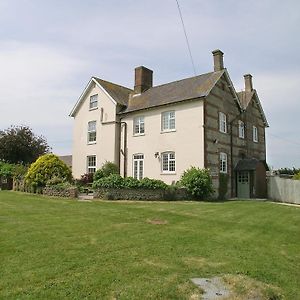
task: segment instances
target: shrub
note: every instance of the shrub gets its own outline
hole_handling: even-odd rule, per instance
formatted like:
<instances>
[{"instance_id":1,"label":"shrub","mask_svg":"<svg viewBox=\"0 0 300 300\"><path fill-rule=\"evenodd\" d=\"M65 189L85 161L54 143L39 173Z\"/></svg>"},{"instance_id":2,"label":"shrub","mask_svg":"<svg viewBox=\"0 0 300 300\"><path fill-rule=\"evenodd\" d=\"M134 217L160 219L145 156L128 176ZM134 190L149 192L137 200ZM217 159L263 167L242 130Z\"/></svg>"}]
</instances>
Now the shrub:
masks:
<instances>
[{"instance_id":1,"label":"shrub","mask_svg":"<svg viewBox=\"0 0 300 300\"><path fill-rule=\"evenodd\" d=\"M33 163L31 165L25 177L25 182L35 188L37 187L41 187L45 186L48 181L54 178L60 178L64 181L70 181L72 177L71 172L68 166L54 154L47 154L40 157Z\"/></svg>"},{"instance_id":2,"label":"shrub","mask_svg":"<svg viewBox=\"0 0 300 300\"><path fill-rule=\"evenodd\" d=\"M181 182L182 184L187 190L191 195L198 199L202 199L210 197L213 192L213 189L212 180L208 170L206 169L200 169L195 167L191 167L191 168L185 171L184 172L181 178Z\"/></svg>"},{"instance_id":3,"label":"shrub","mask_svg":"<svg viewBox=\"0 0 300 300\"><path fill-rule=\"evenodd\" d=\"M76 184L80 186L84 186L88 184L93 182L94 178L94 174L92 173L86 173L80 176L82 177L78 180L76 180Z\"/></svg>"},{"instance_id":4,"label":"shrub","mask_svg":"<svg viewBox=\"0 0 300 300\"><path fill-rule=\"evenodd\" d=\"M122 179L124 180L123 184L124 188L133 189L139 188L140 186L140 182L139 180L132 177L127 177Z\"/></svg>"},{"instance_id":5,"label":"shrub","mask_svg":"<svg viewBox=\"0 0 300 300\"><path fill-rule=\"evenodd\" d=\"M114 188L119 189L124 187L124 178L117 174L111 174L111 175L107 177L103 177L93 182L93 188Z\"/></svg>"},{"instance_id":6,"label":"shrub","mask_svg":"<svg viewBox=\"0 0 300 300\"><path fill-rule=\"evenodd\" d=\"M293 176L293 179L298 180L300 180L300 170L298 173Z\"/></svg>"},{"instance_id":7,"label":"shrub","mask_svg":"<svg viewBox=\"0 0 300 300\"><path fill-rule=\"evenodd\" d=\"M0 176L7 177L12 177L14 173L15 165L3 162L0 161Z\"/></svg>"},{"instance_id":8,"label":"shrub","mask_svg":"<svg viewBox=\"0 0 300 300\"><path fill-rule=\"evenodd\" d=\"M146 189L161 189L166 190L168 186L167 184L160 180L152 179L146 177L140 180L140 187Z\"/></svg>"},{"instance_id":9,"label":"shrub","mask_svg":"<svg viewBox=\"0 0 300 300\"><path fill-rule=\"evenodd\" d=\"M117 165L115 163L107 161L107 162L104 163L101 168L96 171L94 175L94 180L96 180L101 179L101 178L110 176L112 174L119 174L119 169Z\"/></svg>"}]
</instances>

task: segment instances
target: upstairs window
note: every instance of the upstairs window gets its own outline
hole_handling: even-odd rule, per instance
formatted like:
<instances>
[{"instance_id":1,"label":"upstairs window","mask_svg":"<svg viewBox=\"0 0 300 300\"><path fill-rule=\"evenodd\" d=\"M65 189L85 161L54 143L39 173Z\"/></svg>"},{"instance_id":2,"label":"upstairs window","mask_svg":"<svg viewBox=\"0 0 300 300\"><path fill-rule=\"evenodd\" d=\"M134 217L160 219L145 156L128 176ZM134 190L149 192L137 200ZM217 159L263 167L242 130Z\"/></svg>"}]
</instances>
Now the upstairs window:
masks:
<instances>
[{"instance_id":1,"label":"upstairs window","mask_svg":"<svg viewBox=\"0 0 300 300\"><path fill-rule=\"evenodd\" d=\"M134 135L141 135L145 133L145 128L144 117L142 116L140 117L138 117L134 118L133 127L134 125L133 131Z\"/></svg>"},{"instance_id":2,"label":"upstairs window","mask_svg":"<svg viewBox=\"0 0 300 300\"><path fill-rule=\"evenodd\" d=\"M253 140L254 142L258 142L258 128L255 126L253 126Z\"/></svg>"},{"instance_id":3,"label":"upstairs window","mask_svg":"<svg viewBox=\"0 0 300 300\"><path fill-rule=\"evenodd\" d=\"M88 135L87 139L89 144L94 143L96 143L96 121L92 121L88 122Z\"/></svg>"},{"instance_id":4,"label":"upstairs window","mask_svg":"<svg viewBox=\"0 0 300 300\"><path fill-rule=\"evenodd\" d=\"M226 114L222 113L224 112L219 112L219 131L223 133L227 133L227 121Z\"/></svg>"},{"instance_id":5,"label":"upstairs window","mask_svg":"<svg viewBox=\"0 0 300 300\"><path fill-rule=\"evenodd\" d=\"M170 112L166 112L162 113L162 121L161 119L162 125L162 131L171 131L175 130L175 111L168 111Z\"/></svg>"},{"instance_id":6,"label":"upstairs window","mask_svg":"<svg viewBox=\"0 0 300 300\"><path fill-rule=\"evenodd\" d=\"M220 154L220 173L227 173L227 154L222 152Z\"/></svg>"},{"instance_id":7,"label":"upstairs window","mask_svg":"<svg viewBox=\"0 0 300 300\"><path fill-rule=\"evenodd\" d=\"M96 156L94 155L90 155L92 156L87 156L87 173L95 173L96 171Z\"/></svg>"},{"instance_id":8,"label":"upstairs window","mask_svg":"<svg viewBox=\"0 0 300 300\"><path fill-rule=\"evenodd\" d=\"M175 153L176 152L166 152L162 153L162 172L165 173L172 173L176 171Z\"/></svg>"},{"instance_id":9,"label":"upstairs window","mask_svg":"<svg viewBox=\"0 0 300 300\"><path fill-rule=\"evenodd\" d=\"M98 107L98 94L97 94L90 96L90 100L89 107L90 110L94 109Z\"/></svg>"},{"instance_id":10,"label":"upstairs window","mask_svg":"<svg viewBox=\"0 0 300 300\"><path fill-rule=\"evenodd\" d=\"M245 125L243 121L239 120L238 125L239 134L239 138L240 138L244 139L245 137Z\"/></svg>"}]
</instances>

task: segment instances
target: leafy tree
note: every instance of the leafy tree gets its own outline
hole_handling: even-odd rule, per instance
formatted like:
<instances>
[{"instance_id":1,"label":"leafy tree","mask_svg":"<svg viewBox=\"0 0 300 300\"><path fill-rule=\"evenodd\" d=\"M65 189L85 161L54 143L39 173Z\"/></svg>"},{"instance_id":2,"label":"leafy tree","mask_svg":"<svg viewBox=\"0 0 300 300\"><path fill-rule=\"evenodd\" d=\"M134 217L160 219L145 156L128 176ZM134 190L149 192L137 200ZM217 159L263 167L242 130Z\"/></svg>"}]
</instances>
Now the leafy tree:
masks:
<instances>
[{"instance_id":1,"label":"leafy tree","mask_svg":"<svg viewBox=\"0 0 300 300\"><path fill-rule=\"evenodd\" d=\"M50 148L47 143L44 137L40 136L36 136L30 128L26 126L11 126L10 128L0 131L0 159L6 162L15 164L19 163L24 164L28 164L34 162L39 156L49 152Z\"/></svg>"},{"instance_id":2,"label":"leafy tree","mask_svg":"<svg viewBox=\"0 0 300 300\"><path fill-rule=\"evenodd\" d=\"M53 154L45 154L37 159L34 163L32 163L25 177L26 183L30 185L35 188L38 187L44 187L47 183L57 179L58 177L62 181L71 181L72 177L70 168L61 160L57 156Z\"/></svg>"},{"instance_id":3,"label":"leafy tree","mask_svg":"<svg viewBox=\"0 0 300 300\"><path fill-rule=\"evenodd\" d=\"M204 199L209 197L213 192L212 178L211 177L208 170L204 169L200 169L195 167L191 167L191 168L185 171L184 172L181 178L181 183L188 191L190 193L196 198L199 199Z\"/></svg>"}]
</instances>

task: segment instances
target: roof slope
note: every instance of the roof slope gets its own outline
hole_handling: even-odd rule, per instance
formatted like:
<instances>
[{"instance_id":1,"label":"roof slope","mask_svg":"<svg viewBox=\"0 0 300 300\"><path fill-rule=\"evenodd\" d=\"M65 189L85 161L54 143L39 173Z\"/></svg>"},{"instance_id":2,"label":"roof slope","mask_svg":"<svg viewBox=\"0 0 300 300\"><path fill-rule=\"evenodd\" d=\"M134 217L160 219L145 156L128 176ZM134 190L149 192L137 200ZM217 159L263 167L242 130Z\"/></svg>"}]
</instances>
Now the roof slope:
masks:
<instances>
[{"instance_id":1,"label":"roof slope","mask_svg":"<svg viewBox=\"0 0 300 300\"><path fill-rule=\"evenodd\" d=\"M183 101L207 96L216 83L221 77L224 73L224 70L216 72L212 72L189 78L157 86L151 88L139 95L135 95L129 99L127 108L120 113L126 113L139 110L170 104Z\"/></svg>"},{"instance_id":2,"label":"roof slope","mask_svg":"<svg viewBox=\"0 0 300 300\"><path fill-rule=\"evenodd\" d=\"M118 104L125 106L127 106L129 97L129 94L134 91L130 89L104 80L96 77L93 77L107 92Z\"/></svg>"},{"instance_id":3,"label":"roof slope","mask_svg":"<svg viewBox=\"0 0 300 300\"><path fill-rule=\"evenodd\" d=\"M243 110L246 110L248 106L252 99L254 99L256 102L258 106L263 120L266 127L269 127L265 114L258 96L256 91L255 89L251 91L242 91L237 93Z\"/></svg>"}]
</instances>

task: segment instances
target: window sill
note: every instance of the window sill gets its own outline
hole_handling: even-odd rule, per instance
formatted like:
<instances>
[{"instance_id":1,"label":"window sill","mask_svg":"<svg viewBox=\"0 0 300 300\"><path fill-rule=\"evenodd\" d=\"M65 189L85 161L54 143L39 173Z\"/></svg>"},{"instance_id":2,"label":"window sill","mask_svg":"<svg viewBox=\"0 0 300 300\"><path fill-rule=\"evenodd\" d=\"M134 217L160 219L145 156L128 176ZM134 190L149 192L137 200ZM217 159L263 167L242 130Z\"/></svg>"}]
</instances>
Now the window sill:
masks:
<instances>
[{"instance_id":1,"label":"window sill","mask_svg":"<svg viewBox=\"0 0 300 300\"><path fill-rule=\"evenodd\" d=\"M171 129L173 130L164 130L160 132L161 134L173 132L176 132L176 129Z\"/></svg>"},{"instance_id":2,"label":"window sill","mask_svg":"<svg viewBox=\"0 0 300 300\"><path fill-rule=\"evenodd\" d=\"M161 172L160 175L176 175L176 172Z\"/></svg>"},{"instance_id":3,"label":"window sill","mask_svg":"<svg viewBox=\"0 0 300 300\"><path fill-rule=\"evenodd\" d=\"M97 110L99 108L97 107L93 108L89 108L89 111Z\"/></svg>"},{"instance_id":4,"label":"window sill","mask_svg":"<svg viewBox=\"0 0 300 300\"><path fill-rule=\"evenodd\" d=\"M92 145L96 144L96 140L95 142L88 142L87 145Z\"/></svg>"},{"instance_id":5,"label":"window sill","mask_svg":"<svg viewBox=\"0 0 300 300\"><path fill-rule=\"evenodd\" d=\"M227 134L229 132L224 132L220 130L218 131L223 134Z\"/></svg>"},{"instance_id":6,"label":"window sill","mask_svg":"<svg viewBox=\"0 0 300 300\"><path fill-rule=\"evenodd\" d=\"M145 133L141 133L143 134L133 134L133 137L145 136Z\"/></svg>"}]
</instances>

